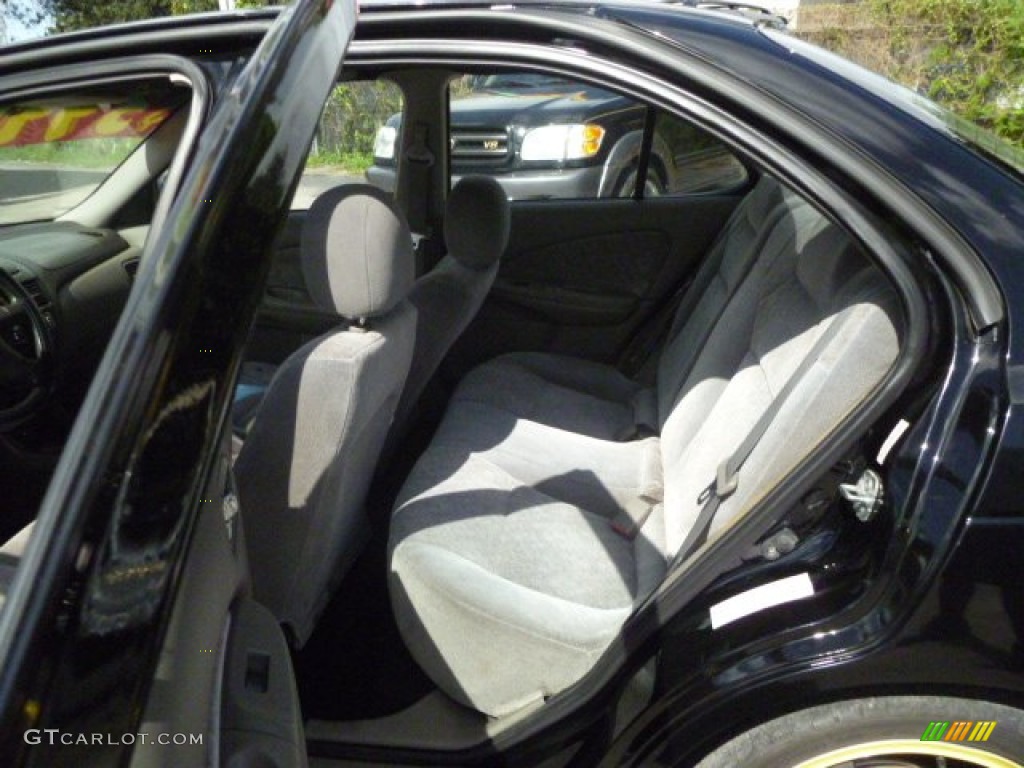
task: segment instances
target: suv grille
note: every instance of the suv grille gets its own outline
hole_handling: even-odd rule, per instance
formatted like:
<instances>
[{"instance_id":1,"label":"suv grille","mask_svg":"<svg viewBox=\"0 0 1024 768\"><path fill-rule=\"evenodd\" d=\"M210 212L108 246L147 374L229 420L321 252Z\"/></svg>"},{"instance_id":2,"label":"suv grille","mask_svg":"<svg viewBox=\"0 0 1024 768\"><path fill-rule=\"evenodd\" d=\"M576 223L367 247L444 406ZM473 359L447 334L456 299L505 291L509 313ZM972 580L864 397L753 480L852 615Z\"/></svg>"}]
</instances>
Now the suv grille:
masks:
<instances>
[{"instance_id":1,"label":"suv grille","mask_svg":"<svg viewBox=\"0 0 1024 768\"><path fill-rule=\"evenodd\" d=\"M509 140L508 133L505 129L491 130L457 130L452 133L450 141L451 157L469 160L504 160L509 155Z\"/></svg>"}]
</instances>

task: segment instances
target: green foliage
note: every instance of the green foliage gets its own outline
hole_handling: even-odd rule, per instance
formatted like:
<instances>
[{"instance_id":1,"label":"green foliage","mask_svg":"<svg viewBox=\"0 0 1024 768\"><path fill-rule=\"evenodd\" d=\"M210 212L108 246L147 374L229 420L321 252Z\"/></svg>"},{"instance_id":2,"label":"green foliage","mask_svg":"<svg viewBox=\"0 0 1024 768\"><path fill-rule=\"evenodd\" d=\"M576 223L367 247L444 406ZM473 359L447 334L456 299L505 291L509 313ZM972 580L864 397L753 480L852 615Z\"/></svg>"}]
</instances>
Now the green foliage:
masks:
<instances>
[{"instance_id":1,"label":"green foliage","mask_svg":"<svg viewBox=\"0 0 1024 768\"><path fill-rule=\"evenodd\" d=\"M52 32L64 32L129 21L218 10L218 0L40 0L33 5L35 19L49 18L53 19ZM271 0L236 0L236 8L254 8L277 4ZM26 0L15 0L13 6L16 10L20 7L26 9L20 15L27 16L29 5Z\"/></svg>"},{"instance_id":2,"label":"green foliage","mask_svg":"<svg viewBox=\"0 0 1024 768\"><path fill-rule=\"evenodd\" d=\"M182 15L194 13L213 11L218 9L218 5L217 0L170 0L170 10L173 15Z\"/></svg>"},{"instance_id":3,"label":"green foliage","mask_svg":"<svg viewBox=\"0 0 1024 768\"><path fill-rule=\"evenodd\" d=\"M10 147L0 147L0 163L37 163L56 166L111 169L120 163L139 144L139 139L107 138L65 142L53 142Z\"/></svg>"},{"instance_id":4,"label":"green foliage","mask_svg":"<svg viewBox=\"0 0 1024 768\"><path fill-rule=\"evenodd\" d=\"M397 86L387 81L366 81L341 84L335 87L325 106L319 127L314 155L326 157L372 157L373 146L377 131L391 116L401 110L401 92Z\"/></svg>"},{"instance_id":5,"label":"green foliage","mask_svg":"<svg viewBox=\"0 0 1024 768\"><path fill-rule=\"evenodd\" d=\"M92 0L47 0L43 5L47 6L53 21L52 32L66 32L126 21L167 16L172 13L170 0L107 0L103 3Z\"/></svg>"},{"instance_id":6,"label":"green foliage","mask_svg":"<svg viewBox=\"0 0 1024 768\"><path fill-rule=\"evenodd\" d=\"M311 152L306 165L311 168L327 168L341 170L351 174L361 174L373 164L373 157L372 152L351 152L321 151Z\"/></svg>"},{"instance_id":7,"label":"green foliage","mask_svg":"<svg viewBox=\"0 0 1024 768\"><path fill-rule=\"evenodd\" d=\"M866 26L860 28L859 35L839 24L825 25L805 36L822 46L838 51L889 77L931 97L959 116L978 124L1019 145L1024 145L1024 3L1019 0L864 0ZM884 48L866 60L865 53L872 52L867 42L880 37Z\"/></svg>"},{"instance_id":8,"label":"green foliage","mask_svg":"<svg viewBox=\"0 0 1024 768\"><path fill-rule=\"evenodd\" d=\"M1024 145L1024 3L1019 0L868 0L870 13L878 24L889 31L891 70L885 73L925 94L960 115L1019 145Z\"/></svg>"}]
</instances>

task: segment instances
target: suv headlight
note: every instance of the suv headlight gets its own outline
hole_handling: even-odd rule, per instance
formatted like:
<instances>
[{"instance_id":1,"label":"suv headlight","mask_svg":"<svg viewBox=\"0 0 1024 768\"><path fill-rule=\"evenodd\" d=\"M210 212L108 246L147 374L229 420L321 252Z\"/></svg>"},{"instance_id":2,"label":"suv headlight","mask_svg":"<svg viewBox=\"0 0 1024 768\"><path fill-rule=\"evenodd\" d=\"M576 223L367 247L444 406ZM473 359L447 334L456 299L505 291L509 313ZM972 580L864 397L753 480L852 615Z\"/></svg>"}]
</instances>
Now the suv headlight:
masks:
<instances>
[{"instance_id":1,"label":"suv headlight","mask_svg":"<svg viewBox=\"0 0 1024 768\"><path fill-rule=\"evenodd\" d=\"M528 130L522 140L520 152L522 161L559 161L591 158L599 152L606 131L603 127L593 124L569 124L544 126Z\"/></svg>"},{"instance_id":2,"label":"suv headlight","mask_svg":"<svg viewBox=\"0 0 1024 768\"><path fill-rule=\"evenodd\" d=\"M398 132L396 128L388 125L383 125L378 131L375 138L373 153L375 158L389 160L394 159L395 153L395 146Z\"/></svg>"}]
</instances>

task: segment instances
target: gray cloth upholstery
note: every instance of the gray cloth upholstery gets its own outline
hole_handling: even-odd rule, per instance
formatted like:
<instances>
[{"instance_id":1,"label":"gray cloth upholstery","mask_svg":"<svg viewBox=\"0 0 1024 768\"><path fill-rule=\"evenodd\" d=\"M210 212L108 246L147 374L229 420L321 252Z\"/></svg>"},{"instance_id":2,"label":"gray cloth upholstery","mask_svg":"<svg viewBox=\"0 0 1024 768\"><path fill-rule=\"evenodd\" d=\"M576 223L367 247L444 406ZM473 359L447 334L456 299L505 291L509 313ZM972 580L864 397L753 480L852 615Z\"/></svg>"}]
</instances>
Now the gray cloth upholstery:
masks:
<instances>
[{"instance_id":1,"label":"gray cloth upholstery","mask_svg":"<svg viewBox=\"0 0 1024 768\"><path fill-rule=\"evenodd\" d=\"M657 412L648 415L648 408L639 408L642 388L610 366L564 356L536 353L515 353L503 356L471 372L461 384L454 398L486 402L524 418L611 440L629 433L641 414L654 428L663 425L674 395L736 288L748 272L765 239L796 199L772 179L764 177L734 214L703 263L676 314L658 365Z\"/></svg>"},{"instance_id":2,"label":"gray cloth upholstery","mask_svg":"<svg viewBox=\"0 0 1024 768\"><path fill-rule=\"evenodd\" d=\"M510 235L511 213L506 194L500 184L491 176L466 176L461 179L450 192L446 205L444 224L445 242L449 253L461 266L476 270L487 270L497 262L504 252Z\"/></svg>"},{"instance_id":3,"label":"gray cloth upholstery","mask_svg":"<svg viewBox=\"0 0 1024 768\"><path fill-rule=\"evenodd\" d=\"M447 203L444 228L449 252L436 267L416 281L408 297L418 312L416 343L409 375L398 406L385 456L401 438L424 388L453 344L476 315L492 286L499 267L499 259L507 246L510 221L510 206L502 187L491 177L470 176L461 179L451 192Z\"/></svg>"},{"instance_id":4,"label":"gray cloth upholstery","mask_svg":"<svg viewBox=\"0 0 1024 768\"><path fill-rule=\"evenodd\" d=\"M318 197L309 209L301 238L301 253L304 278L311 298L321 307L350 319L368 318L386 313L407 295L415 279L415 264L411 235L404 216L392 203L390 196L372 185L353 184L332 188Z\"/></svg>"},{"instance_id":5,"label":"gray cloth upholstery","mask_svg":"<svg viewBox=\"0 0 1024 768\"><path fill-rule=\"evenodd\" d=\"M580 359L541 353L511 353L497 358L471 371L460 383L452 402L484 404L517 417L612 441L634 424L634 401L639 398L642 387L610 366Z\"/></svg>"},{"instance_id":6,"label":"gray cloth upholstery","mask_svg":"<svg viewBox=\"0 0 1024 768\"><path fill-rule=\"evenodd\" d=\"M389 294L387 300L368 299L377 309L367 326L345 325L308 343L290 356L275 372L234 467L244 522L255 598L271 610L299 645L304 643L337 582L357 556L369 530L362 506L410 364L415 337L416 311L399 293L404 279L387 279L384 293L371 288L365 296ZM319 236L303 242L316 243L314 254L303 254L307 264L318 254L332 263L331 271L344 264L362 284L353 294L366 290L365 274L411 274L412 249L395 247L395 242L412 242L403 223L396 234L388 230L382 240L367 239L374 230L358 218L359 210L378 223L385 217L379 209L380 196L339 195L332 189L319 200L335 201L346 209L343 217L321 210L311 225L316 231L326 219L335 228L346 222L357 235L346 237L343 231L331 232L325 252ZM340 296L348 295L341 273L331 291Z\"/></svg>"},{"instance_id":7,"label":"gray cloth upholstery","mask_svg":"<svg viewBox=\"0 0 1024 768\"><path fill-rule=\"evenodd\" d=\"M831 324L843 323L802 377L741 469L738 490L719 506L711 536L730 526L778 484L880 384L898 356L902 323L897 296L882 273L865 258L846 234L808 204L767 178L750 194L733 217L683 300L662 353L655 390L645 389L607 367L545 355L509 355L483 365L463 380L433 441L409 475L396 503L390 537L390 586L395 619L412 654L436 683L454 699L497 718L557 693L583 677L614 638L633 608L654 589L695 521L718 464L732 454ZM661 427L660 435L624 442L615 437L642 412ZM640 509L649 513L634 539L615 531L612 520Z\"/></svg>"}]
</instances>

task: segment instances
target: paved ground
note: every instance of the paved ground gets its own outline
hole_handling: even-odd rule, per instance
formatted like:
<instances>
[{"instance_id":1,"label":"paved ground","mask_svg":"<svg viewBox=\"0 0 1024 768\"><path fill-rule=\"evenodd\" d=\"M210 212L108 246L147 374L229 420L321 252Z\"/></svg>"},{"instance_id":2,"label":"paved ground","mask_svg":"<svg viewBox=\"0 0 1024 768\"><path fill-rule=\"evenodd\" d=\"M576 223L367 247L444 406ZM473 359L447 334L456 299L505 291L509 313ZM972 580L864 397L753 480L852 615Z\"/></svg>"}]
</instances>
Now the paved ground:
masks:
<instances>
[{"instance_id":1,"label":"paved ground","mask_svg":"<svg viewBox=\"0 0 1024 768\"><path fill-rule=\"evenodd\" d=\"M296 192L292 205L292 209L308 209L313 200L323 192L330 188L344 184L359 183L365 183L365 178L361 175L349 175L322 169L314 169L307 172L303 177Z\"/></svg>"},{"instance_id":2,"label":"paved ground","mask_svg":"<svg viewBox=\"0 0 1024 768\"><path fill-rule=\"evenodd\" d=\"M91 183L101 180L105 172L94 172L82 171L69 174L64 169L0 166L0 225L15 222L49 219L59 215L85 198L91 189L91 184L82 185L80 181L90 181L90 175L96 177ZM364 182L364 176L340 173L325 169L315 169L304 175L299 185L292 205L292 209L307 209L313 200L324 191L336 185ZM56 188L63 188L56 192L47 192Z\"/></svg>"},{"instance_id":3,"label":"paved ground","mask_svg":"<svg viewBox=\"0 0 1024 768\"><path fill-rule=\"evenodd\" d=\"M82 200L88 193L90 187L74 187L60 192L49 194L39 194L18 197L14 200L6 199L6 188L0 188L0 225L14 223L54 218Z\"/></svg>"}]
</instances>

